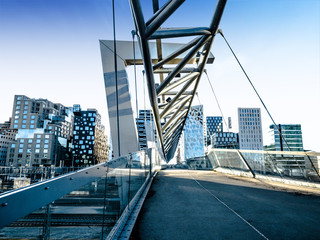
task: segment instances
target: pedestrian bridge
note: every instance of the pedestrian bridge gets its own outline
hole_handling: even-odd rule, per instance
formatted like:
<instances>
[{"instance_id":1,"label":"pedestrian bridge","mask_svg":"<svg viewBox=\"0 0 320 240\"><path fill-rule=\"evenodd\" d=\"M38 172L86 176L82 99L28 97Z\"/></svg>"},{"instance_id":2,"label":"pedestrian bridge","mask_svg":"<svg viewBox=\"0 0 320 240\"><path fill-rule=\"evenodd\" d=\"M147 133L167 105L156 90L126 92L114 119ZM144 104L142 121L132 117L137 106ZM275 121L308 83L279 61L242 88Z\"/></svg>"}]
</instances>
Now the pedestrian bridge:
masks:
<instances>
[{"instance_id":1,"label":"pedestrian bridge","mask_svg":"<svg viewBox=\"0 0 320 240\"><path fill-rule=\"evenodd\" d=\"M16 238L33 239L126 239L188 239L317 239L319 235L320 211L320 188L317 165L320 153L250 151L240 150L212 149L205 157L190 159L187 163L170 168L165 164L161 153L155 148L114 159L108 162L55 177L0 194L0 239Z\"/></svg>"}]
</instances>

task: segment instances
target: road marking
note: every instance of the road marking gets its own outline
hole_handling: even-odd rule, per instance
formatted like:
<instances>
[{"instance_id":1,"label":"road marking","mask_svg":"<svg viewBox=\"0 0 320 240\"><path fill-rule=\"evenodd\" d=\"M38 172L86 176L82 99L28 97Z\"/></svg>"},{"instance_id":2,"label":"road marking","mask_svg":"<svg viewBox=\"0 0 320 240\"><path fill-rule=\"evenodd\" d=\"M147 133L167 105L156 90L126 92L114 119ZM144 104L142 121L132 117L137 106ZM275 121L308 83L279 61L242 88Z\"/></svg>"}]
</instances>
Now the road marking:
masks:
<instances>
[{"instance_id":1,"label":"road marking","mask_svg":"<svg viewBox=\"0 0 320 240\"><path fill-rule=\"evenodd\" d=\"M196 179L188 172L189 176L191 176L196 183L206 191L218 201L222 204L228 209L232 212L248 225L255 231L263 238L267 240L270 240L256 228L251 224L235 211L231 208L225 203L221 200L219 198L206 188Z\"/></svg>"}]
</instances>

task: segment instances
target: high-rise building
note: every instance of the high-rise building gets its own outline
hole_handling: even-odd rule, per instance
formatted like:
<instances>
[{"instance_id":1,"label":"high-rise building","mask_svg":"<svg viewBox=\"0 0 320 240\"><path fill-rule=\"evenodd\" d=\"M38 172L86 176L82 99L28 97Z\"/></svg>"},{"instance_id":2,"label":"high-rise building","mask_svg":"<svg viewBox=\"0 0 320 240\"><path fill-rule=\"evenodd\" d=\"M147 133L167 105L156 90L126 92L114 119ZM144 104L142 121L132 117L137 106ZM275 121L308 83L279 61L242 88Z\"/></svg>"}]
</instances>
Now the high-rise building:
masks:
<instances>
[{"instance_id":1,"label":"high-rise building","mask_svg":"<svg viewBox=\"0 0 320 240\"><path fill-rule=\"evenodd\" d=\"M70 155L69 150L70 150L72 134L73 114L72 109L64 106L58 103L53 103L45 99L32 99L23 95L15 95L12 116L10 126L11 129L16 129L17 133L14 141L8 148L6 163L9 166L56 166L63 165Z\"/></svg>"},{"instance_id":2,"label":"high-rise building","mask_svg":"<svg viewBox=\"0 0 320 240\"><path fill-rule=\"evenodd\" d=\"M223 132L223 124L222 117L220 116L207 116L206 119L206 135L206 143L208 147L211 143L211 139L214 133L219 132Z\"/></svg>"},{"instance_id":3,"label":"high-rise building","mask_svg":"<svg viewBox=\"0 0 320 240\"><path fill-rule=\"evenodd\" d=\"M74 105L73 109L74 113L73 145L73 151L72 149L73 159L73 166L81 167L88 166L107 161L109 154L109 150L107 137L105 134L105 129L101 122L101 117L97 110L93 109L81 110L80 105Z\"/></svg>"},{"instance_id":4,"label":"high-rise building","mask_svg":"<svg viewBox=\"0 0 320 240\"><path fill-rule=\"evenodd\" d=\"M303 151L303 145L302 136L301 125L299 124L279 124L277 125L278 129L274 125L270 125L270 133L272 141L271 145L267 146L268 150L279 151ZM283 137L283 138L280 137L279 130ZM289 147L291 149L288 149L288 145ZM285 139L286 141L283 140Z\"/></svg>"},{"instance_id":5,"label":"high-rise building","mask_svg":"<svg viewBox=\"0 0 320 240\"><path fill-rule=\"evenodd\" d=\"M184 155L185 159L204 156L204 143L203 120L203 105L200 105L196 106L192 106L187 117L183 133L184 147L184 151L185 151Z\"/></svg>"},{"instance_id":6,"label":"high-rise building","mask_svg":"<svg viewBox=\"0 0 320 240\"><path fill-rule=\"evenodd\" d=\"M238 112L239 132L239 143L240 149L255 150L263 150L263 140L262 131L261 112L260 108L238 108Z\"/></svg>"},{"instance_id":7,"label":"high-rise building","mask_svg":"<svg viewBox=\"0 0 320 240\"><path fill-rule=\"evenodd\" d=\"M10 124L11 120L8 121L2 124L0 124L0 166L4 166L5 165L8 152L8 149L11 144L14 143L16 134L17 134L17 130L16 129L12 129L10 128Z\"/></svg>"},{"instance_id":8,"label":"high-rise building","mask_svg":"<svg viewBox=\"0 0 320 240\"><path fill-rule=\"evenodd\" d=\"M218 148L235 149L239 149L238 133L228 132L217 132L213 134L211 138L211 144L213 148Z\"/></svg>"},{"instance_id":9,"label":"high-rise building","mask_svg":"<svg viewBox=\"0 0 320 240\"><path fill-rule=\"evenodd\" d=\"M151 145L156 141L156 129L153 117L152 111L150 110L139 110L139 116L136 120L137 129L138 133L138 138L139 146L140 150L146 149L152 147Z\"/></svg>"}]
</instances>

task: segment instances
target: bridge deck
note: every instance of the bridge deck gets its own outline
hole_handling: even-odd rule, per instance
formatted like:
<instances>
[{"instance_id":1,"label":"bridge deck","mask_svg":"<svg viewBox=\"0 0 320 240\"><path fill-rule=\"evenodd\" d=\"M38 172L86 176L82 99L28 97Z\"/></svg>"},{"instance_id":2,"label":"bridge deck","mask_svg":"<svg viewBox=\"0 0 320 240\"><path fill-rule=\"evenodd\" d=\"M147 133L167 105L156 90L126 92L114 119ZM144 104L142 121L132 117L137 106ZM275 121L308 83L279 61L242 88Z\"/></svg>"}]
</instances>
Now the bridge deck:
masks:
<instances>
[{"instance_id":1,"label":"bridge deck","mask_svg":"<svg viewBox=\"0 0 320 240\"><path fill-rule=\"evenodd\" d=\"M208 171L166 170L158 173L147 197L133 232L132 239L218 239L319 239L320 233L320 195L316 193L304 193L300 191L288 190L270 185L257 180L243 180Z\"/></svg>"}]
</instances>

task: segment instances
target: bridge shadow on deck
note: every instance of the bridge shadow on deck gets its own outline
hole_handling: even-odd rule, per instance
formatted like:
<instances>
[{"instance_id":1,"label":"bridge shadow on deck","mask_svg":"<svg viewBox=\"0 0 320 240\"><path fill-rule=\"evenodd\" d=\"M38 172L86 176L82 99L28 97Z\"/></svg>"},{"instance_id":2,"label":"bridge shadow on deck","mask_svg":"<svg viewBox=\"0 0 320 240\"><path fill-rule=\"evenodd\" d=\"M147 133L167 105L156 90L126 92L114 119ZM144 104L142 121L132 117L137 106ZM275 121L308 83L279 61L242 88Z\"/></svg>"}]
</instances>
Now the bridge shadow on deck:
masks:
<instances>
[{"instance_id":1,"label":"bridge shadow on deck","mask_svg":"<svg viewBox=\"0 0 320 240\"><path fill-rule=\"evenodd\" d=\"M158 173L143 206L132 235L130 239L185 239L302 239L319 239L320 233L320 196L303 194L299 192L289 192L279 189L274 189L269 185L255 181L243 181L231 178L219 173L215 173L211 171L166 170Z\"/></svg>"}]
</instances>

